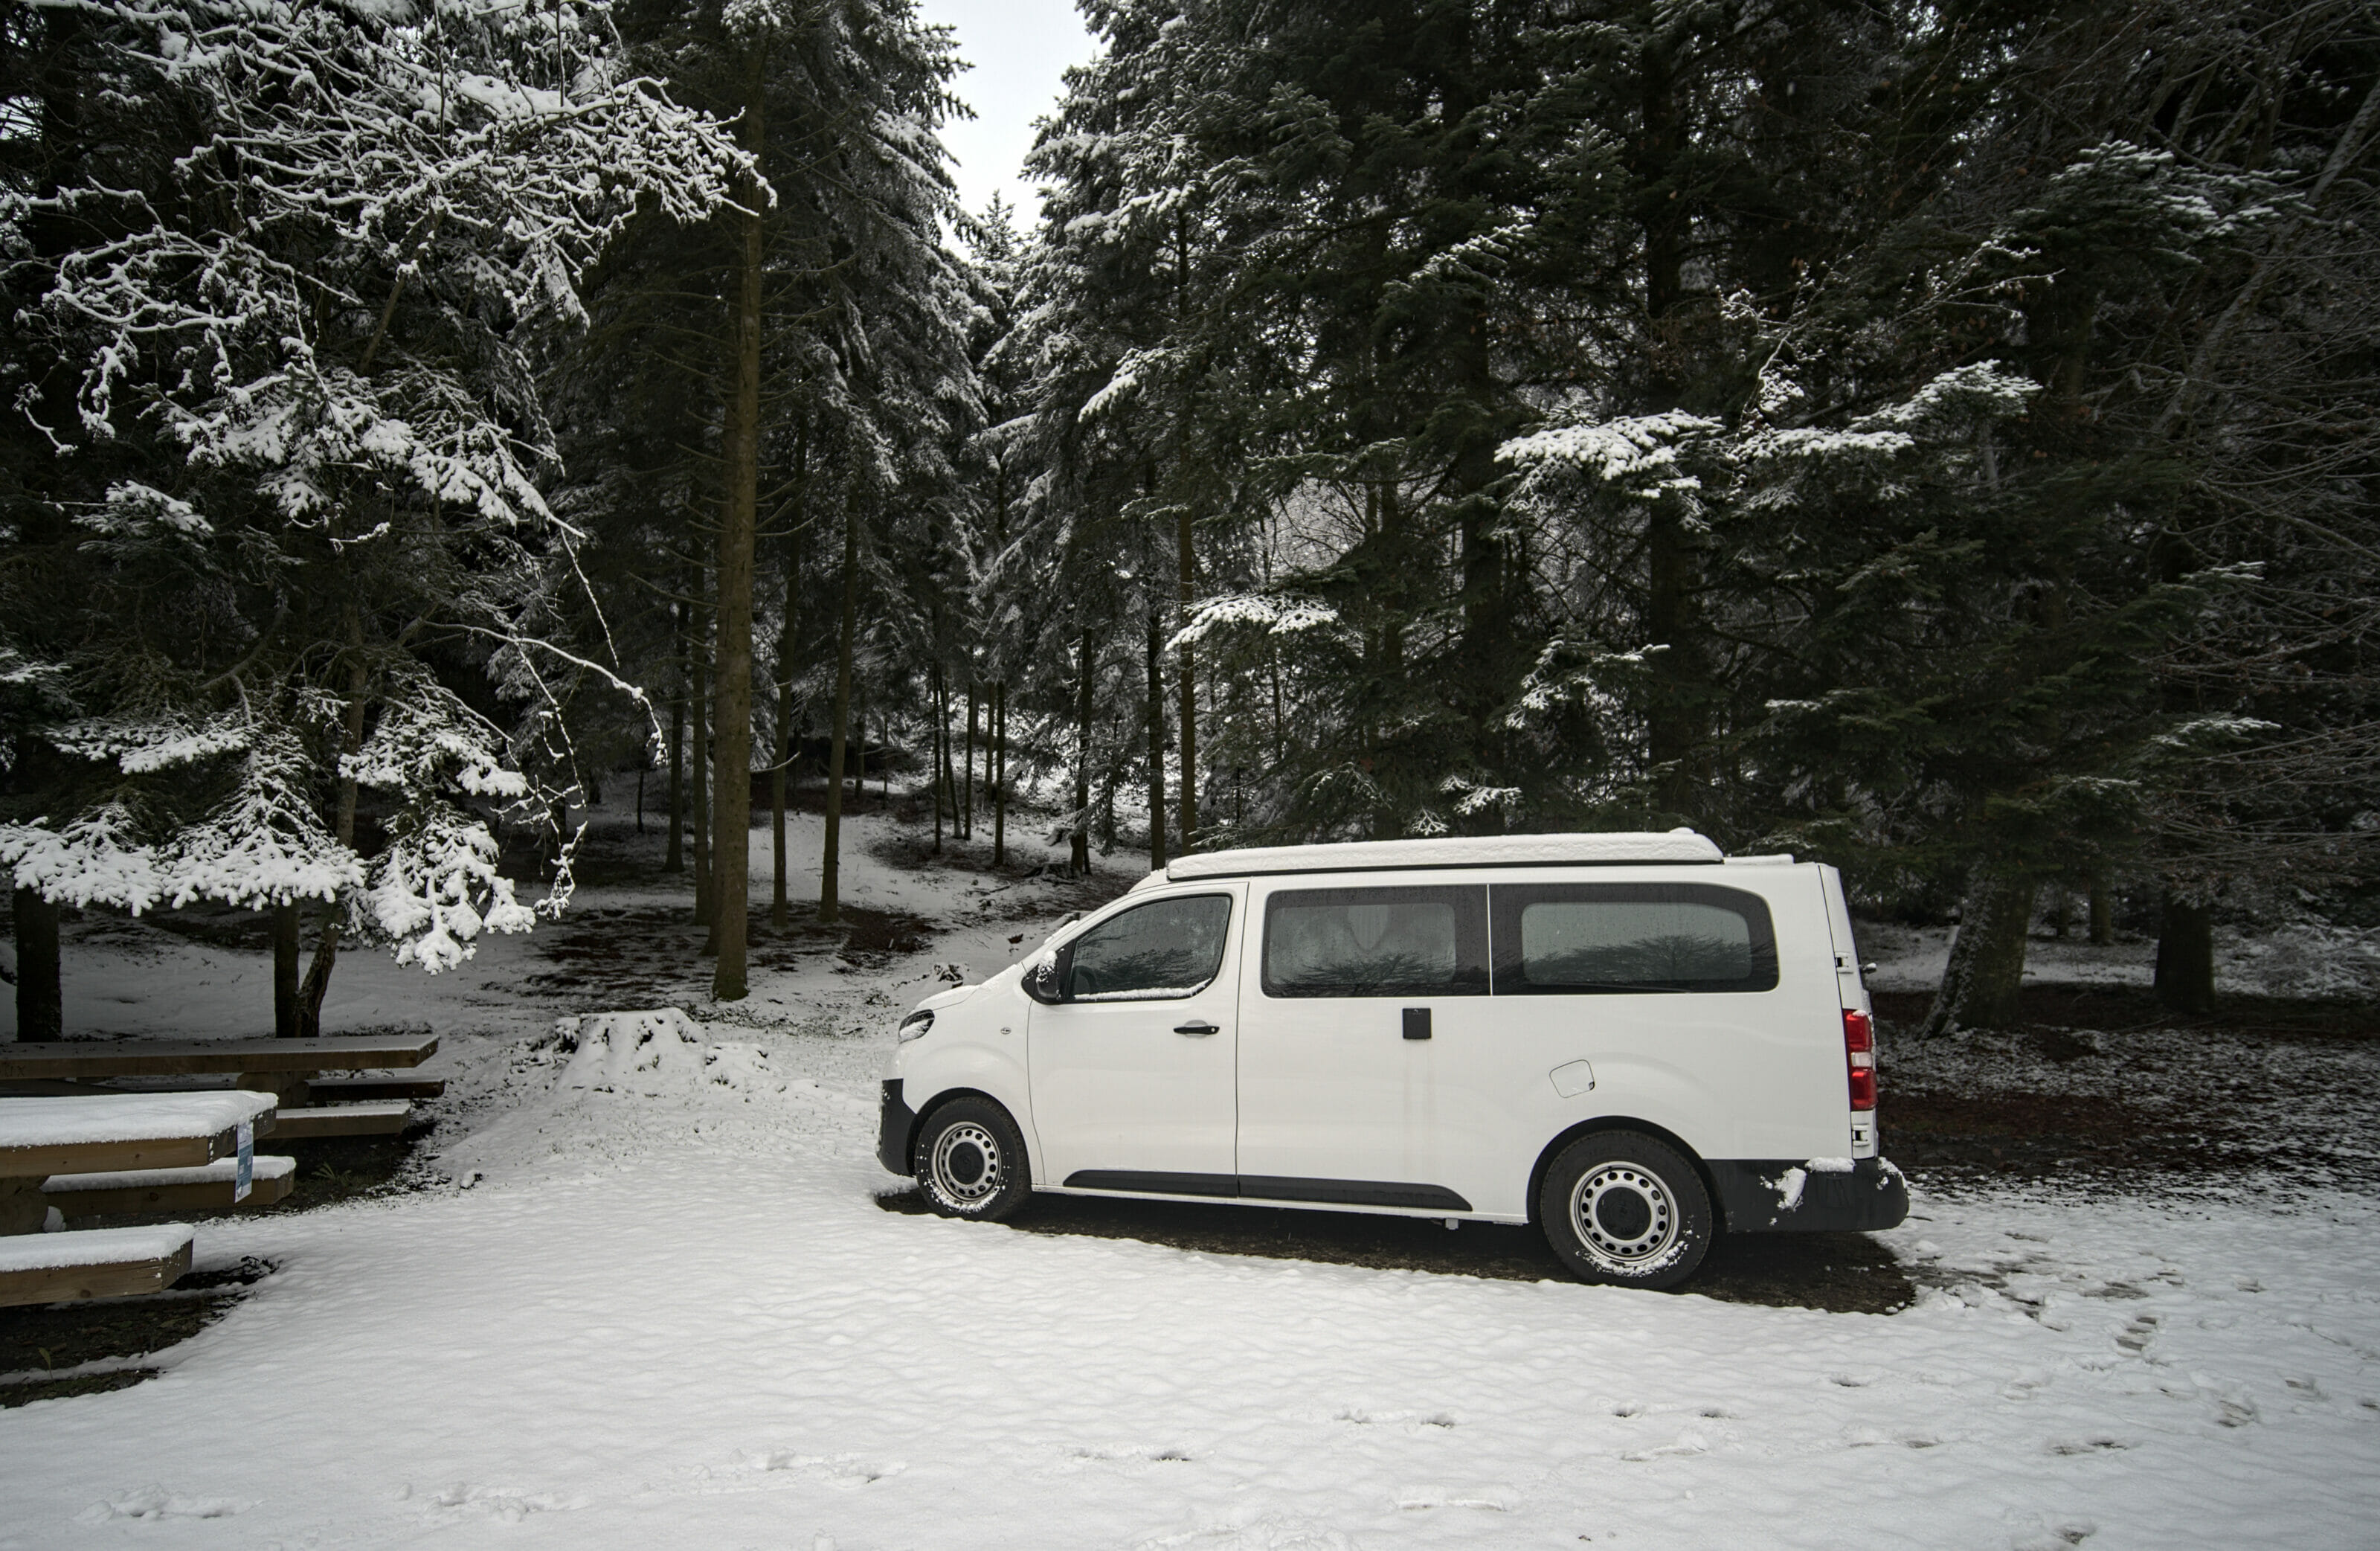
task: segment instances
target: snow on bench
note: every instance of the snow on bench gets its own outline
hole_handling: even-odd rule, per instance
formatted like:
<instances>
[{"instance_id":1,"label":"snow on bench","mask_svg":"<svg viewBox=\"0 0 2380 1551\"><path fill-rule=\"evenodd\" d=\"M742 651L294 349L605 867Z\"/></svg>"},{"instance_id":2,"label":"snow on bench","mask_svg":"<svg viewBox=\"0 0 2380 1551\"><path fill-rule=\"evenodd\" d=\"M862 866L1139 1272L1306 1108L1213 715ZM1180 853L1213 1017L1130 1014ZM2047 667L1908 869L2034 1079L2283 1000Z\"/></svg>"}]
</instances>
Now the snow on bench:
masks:
<instances>
[{"instance_id":1,"label":"snow on bench","mask_svg":"<svg viewBox=\"0 0 2380 1551\"><path fill-rule=\"evenodd\" d=\"M237 1129L245 1122L258 1134L272 1130L275 1101L272 1094L233 1090L213 1092L0 1098L0 1179L111 1170L200 1166L237 1152Z\"/></svg>"},{"instance_id":2,"label":"snow on bench","mask_svg":"<svg viewBox=\"0 0 2380 1551\"><path fill-rule=\"evenodd\" d=\"M245 1201L236 1200L237 1159L231 1156L197 1167L60 1175L51 1177L42 1187L43 1197L68 1219L102 1215L225 1209L269 1204L285 1199L294 1187L296 1159L284 1155L255 1155L252 1160L252 1189Z\"/></svg>"},{"instance_id":3,"label":"snow on bench","mask_svg":"<svg viewBox=\"0 0 2380 1551\"><path fill-rule=\"evenodd\" d=\"M134 1295L162 1290L182 1276L190 1266L194 1231L188 1224L111 1228L0 1237L0 1307Z\"/></svg>"}]
</instances>

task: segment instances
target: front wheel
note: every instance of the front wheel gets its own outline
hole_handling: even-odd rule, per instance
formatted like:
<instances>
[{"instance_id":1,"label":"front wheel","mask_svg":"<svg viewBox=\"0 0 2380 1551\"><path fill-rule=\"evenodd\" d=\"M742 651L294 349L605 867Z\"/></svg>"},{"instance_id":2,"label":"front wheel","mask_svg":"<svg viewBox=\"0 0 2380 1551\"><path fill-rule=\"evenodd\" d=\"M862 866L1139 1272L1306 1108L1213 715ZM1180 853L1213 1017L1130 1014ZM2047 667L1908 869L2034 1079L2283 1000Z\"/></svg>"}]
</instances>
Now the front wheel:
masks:
<instances>
[{"instance_id":1,"label":"front wheel","mask_svg":"<svg viewBox=\"0 0 2380 1551\"><path fill-rule=\"evenodd\" d=\"M934 1110L920 1128L914 1154L916 1178L930 1208L943 1216L999 1221L1014 1215L1030 1194L1029 1170L1023 1137L1005 1109L988 1100L960 1097Z\"/></svg>"},{"instance_id":2,"label":"front wheel","mask_svg":"<svg viewBox=\"0 0 2380 1551\"><path fill-rule=\"evenodd\" d=\"M1675 1148L1634 1130L1592 1132L1565 1147L1548 1167L1538 1197L1539 1220L1551 1246L1576 1276L1590 1283L1663 1289L1679 1286L1698 1270L1714 1237L1714 1213L1700 1174Z\"/></svg>"}]
</instances>

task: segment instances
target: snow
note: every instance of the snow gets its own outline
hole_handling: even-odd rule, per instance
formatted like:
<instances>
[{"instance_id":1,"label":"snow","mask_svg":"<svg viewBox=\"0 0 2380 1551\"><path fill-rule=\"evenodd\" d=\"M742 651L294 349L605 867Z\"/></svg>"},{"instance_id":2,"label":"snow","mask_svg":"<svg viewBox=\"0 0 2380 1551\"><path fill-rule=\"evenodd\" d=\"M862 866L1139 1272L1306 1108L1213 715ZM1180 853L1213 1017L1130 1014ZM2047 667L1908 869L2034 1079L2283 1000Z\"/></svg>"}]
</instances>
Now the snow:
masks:
<instances>
[{"instance_id":1,"label":"snow","mask_svg":"<svg viewBox=\"0 0 2380 1551\"><path fill-rule=\"evenodd\" d=\"M128 1262L164 1260L176 1255L193 1240L194 1231L188 1225L174 1225L92 1229L54 1233L21 1234L0 1237L0 1274L4 1274ZM0 1505L7 1501L6 1485L0 1485ZM22 1544L10 1538L0 1538L0 1545ZM0 1522L14 1518L14 1512L0 1514Z\"/></svg>"},{"instance_id":2,"label":"snow","mask_svg":"<svg viewBox=\"0 0 2380 1551\"><path fill-rule=\"evenodd\" d=\"M2312 997L2370 996L2380 993L2380 933L2316 923L2302 923L2252 934L2218 926L2216 935L2216 986L2219 994ZM2080 933L2066 938L2035 936L2028 944L2023 979L2028 983L2149 987L2153 981L2155 944L2153 937L2127 935L2109 945L2091 945ZM1934 991L1948 961L1950 930L1861 922L1856 929L1861 950L1877 968L1864 978L1870 989L1894 992Z\"/></svg>"},{"instance_id":3,"label":"snow","mask_svg":"<svg viewBox=\"0 0 2380 1551\"><path fill-rule=\"evenodd\" d=\"M211 1221L199 1245L202 1271L253 1256L275 1266L221 1322L144 1362L164 1374L130 1388L0 1411L0 1551L76 1551L151 1537L177 1546L836 1547L840 1551L1096 1547L1342 1551L1368 1546L1968 1547L2369 1545L2380 1476L2380 1207L2348 1189L2231 1190L2176 1199L2004 1187L1916 1191L1910 1223L1882 1238L1923 1288L1913 1307L1883 1316L1188 1251L1135 1240L1034 1233L879 1209L896 1182L873 1162L875 1086L900 1012L953 959L996 964L1057 924L1061 902L1010 917L979 873L903 872L870 853L862 819L844 875L873 902L932 915L945 929L917 952L864 971L822 956L756 975L753 1003L566 1017L524 984L536 938L510 939L420 989L443 1036L432 1188L331 1208ZM217 999L225 1007L261 1000L265 957L204 948ZM341 965L334 1006L358 1019L383 995ZM128 950L90 935L68 948L69 1003L90 981L78 958ZM662 895L634 885L584 891L589 909ZM209 1032L187 999L175 1032Z\"/></svg>"},{"instance_id":4,"label":"snow","mask_svg":"<svg viewBox=\"0 0 2380 1551\"><path fill-rule=\"evenodd\" d=\"M71 1193L75 1191L158 1188L174 1186L230 1183L237 1180L238 1158L229 1156L203 1166L190 1167L51 1176L42 1188L45 1194ZM296 1159L285 1155L255 1154L252 1159L251 1179L263 1180L287 1178L295 1173Z\"/></svg>"},{"instance_id":5,"label":"snow","mask_svg":"<svg viewBox=\"0 0 2380 1551\"><path fill-rule=\"evenodd\" d=\"M234 1090L175 1093L140 1093L0 1098L0 1148L105 1144L178 1137L207 1138L261 1117L276 1108L275 1095Z\"/></svg>"},{"instance_id":6,"label":"snow","mask_svg":"<svg viewBox=\"0 0 2380 1551\"><path fill-rule=\"evenodd\" d=\"M1416 867L1495 866L1554 863L1606 864L1722 861L1723 854L1713 842L1687 829L1666 832L1504 836L1411 839L1248 849L1193 854L1170 862L1164 875L1172 881L1265 873Z\"/></svg>"}]
</instances>

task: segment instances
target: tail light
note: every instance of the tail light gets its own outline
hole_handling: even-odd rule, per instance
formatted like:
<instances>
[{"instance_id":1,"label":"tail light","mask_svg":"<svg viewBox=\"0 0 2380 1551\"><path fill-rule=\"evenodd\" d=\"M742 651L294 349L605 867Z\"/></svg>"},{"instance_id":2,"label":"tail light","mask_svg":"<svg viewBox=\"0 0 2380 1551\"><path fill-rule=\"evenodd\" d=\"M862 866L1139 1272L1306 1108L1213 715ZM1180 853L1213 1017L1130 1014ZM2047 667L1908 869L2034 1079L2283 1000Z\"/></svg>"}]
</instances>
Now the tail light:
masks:
<instances>
[{"instance_id":1,"label":"tail light","mask_svg":"<svg viewBox=\"0 0 2380 1551\"><path fill-rule=\"evenodd\" d=\"M1845 1009L1841 1015L1848 1066L1850 1107L1853 1112L1876 1110L1877 1091L1873 1021L1867 1013L1853 1009Z\"/></svg>"}]
</instances>

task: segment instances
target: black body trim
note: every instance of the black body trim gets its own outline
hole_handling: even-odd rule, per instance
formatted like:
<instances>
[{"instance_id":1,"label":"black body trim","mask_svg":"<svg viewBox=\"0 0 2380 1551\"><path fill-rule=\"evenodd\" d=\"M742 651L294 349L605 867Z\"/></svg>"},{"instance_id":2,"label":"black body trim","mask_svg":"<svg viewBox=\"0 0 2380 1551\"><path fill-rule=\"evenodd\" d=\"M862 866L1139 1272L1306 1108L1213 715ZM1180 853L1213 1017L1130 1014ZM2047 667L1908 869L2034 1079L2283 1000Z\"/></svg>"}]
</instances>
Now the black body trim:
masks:
<instances>
[{"instance_id":1,"label":"black body trim","mask_svg":"<svg viewBox=\"0 0 2380 1551\"><path fill-rule=\"evenodd\" d=\"M1063 1181L1070 1188L1233 1198L1238 1192L1236 1177L1226 1174L1182 1173L1153 1171L1079 1169Z\"/></svg>"},{"instance_id":2,"label":"black body trim","mask_svg":"<svg viewBox=\"0 0 2380 1551\"><path fill-rule=\"evenodd\" d=\"M1467 1213L1472 1210L1470 1203L1456 1192L1442 1187L1426 1184L1318 1179L1243 1176L1240 1179L1241 1194L1246 1198L1412 1208Z\"/></svg>"},{"instance_id":3,"label":"black body trim","mask_svg":"<svg viewBox=\"0 0 2380 1551\"><path fill-rule=\"evenodd\" d=\"M1265 1201L1397 1207L1448 1212L1471 1212L1470 1203L1457 1193L1439 1186L1393 1182L1149 1171L1093 1169L1075 1171L1063 1180L1066 1188Z\"/></svg>"},{"instance_id":4,"label":"black body trim","mask_svg":"<svg viewBox=\"0 0 2380 1551\"><path fill-rule=\"evenodd\" d=\"M1848 1172L1822 1172L1808 1168L1809 1160L1706 1160L1729 1231L1876 1231L1899 1226L1908 1215L1908 1190L1900 1171L1881 1157L1855 1160ZM1784 1180L1789 1170L1801 1170L1803 1177L1793 1205L1785 1204L1790 1187Z\"/></svg>"},{"instance_id":5,"label":"black body trim","mask_svg":"<svg viewBox=\"0 0 2380 1551\"><path fill-rule=\"evenodd\" d=\"M912 1173L912 1154L917 1117L904 1100L902 1079L883 1080L880 1103L880 1132L877 1156L881 1166L896 1175L908 1176Z\"/></svg>"}]
</instances>

